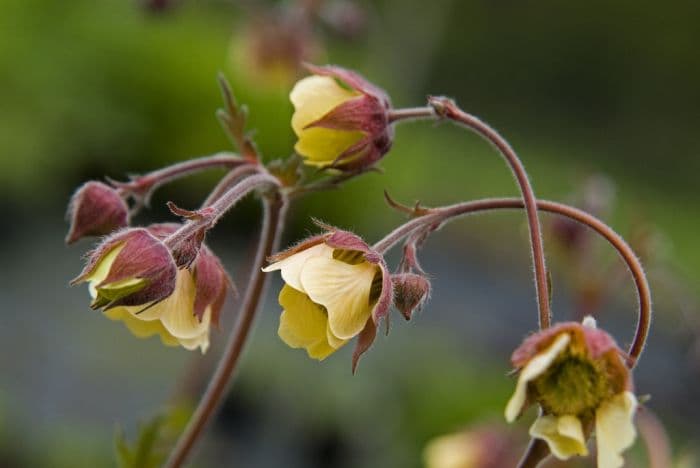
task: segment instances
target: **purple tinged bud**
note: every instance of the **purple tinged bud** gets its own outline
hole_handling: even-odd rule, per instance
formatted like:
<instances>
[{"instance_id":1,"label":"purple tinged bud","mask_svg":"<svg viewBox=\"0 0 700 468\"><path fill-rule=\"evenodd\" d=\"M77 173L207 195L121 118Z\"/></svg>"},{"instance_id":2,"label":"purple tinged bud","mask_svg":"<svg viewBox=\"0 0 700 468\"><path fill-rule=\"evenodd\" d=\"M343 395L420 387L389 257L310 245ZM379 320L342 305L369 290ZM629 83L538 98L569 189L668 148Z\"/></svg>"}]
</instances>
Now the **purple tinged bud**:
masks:
<instances>
[{"instance_id":1,"label":"purple tinged bud","mask_svg":"<svg viewBox=\"0 0 700 468\"><path fill-rule=\"evenodd\" d=\"M89 181L79 188L72 197L68 209L68 216L70 223L70 228L66 238L66 243L71 244L86 236L99 236L109 234L128 225L129 219L128 207L125 201L115 189L101 182Z\"/></svg>"},{"instance_id":2,"label":"purple tinged bud","mask_svg":"<svg viewBox=\"0 0 700 468\"><path fill-rule=\"evenodd\" d=\"M392 274L392 280L394 287L394 305L402 314L406 320L410 320L414 312L419 311L430 296L431 286L429 281L425 276L411 273Z\"/></svg>"},{"instance_id":3,"label":"purple tinged bud","mask_svg":"<svg viewBox=\"0 0 700 468\"><path fill-rule=\"evenodd\" d=\"M175 289L177 268L170 252L163 242L144 228L134 228L120 231L102 241L88 256L86 265L80 275L70 283L74 285L83 282L89 282L90 292L93 297L92 309L102 308L109 309L118 306L150 306L170 296Z\"/></svg>"}]
</instances>

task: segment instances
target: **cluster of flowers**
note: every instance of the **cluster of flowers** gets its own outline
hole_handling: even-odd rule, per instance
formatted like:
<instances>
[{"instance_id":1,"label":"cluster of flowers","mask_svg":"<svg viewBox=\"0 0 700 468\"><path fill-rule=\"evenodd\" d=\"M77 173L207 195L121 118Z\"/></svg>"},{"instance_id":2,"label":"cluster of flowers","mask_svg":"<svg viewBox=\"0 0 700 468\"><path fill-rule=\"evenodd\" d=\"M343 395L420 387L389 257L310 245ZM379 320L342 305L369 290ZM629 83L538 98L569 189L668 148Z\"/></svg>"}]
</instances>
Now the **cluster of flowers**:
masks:
<instances>
[{"instance_id":1,"label":"cluster of flowers","mask_svg":"<svg viewBox=\"0 0 700 468\"><path fill-rule=\"evenodd\" d=\"M139 337L159 336L163 343L169 346L181 346L190 350L198 348L204 353L209 345L209 326L218 324L220 313L232 283L218 258L203 244L195 260L187 267L180 269L166 240L182 226L177 224L154 224L144 228L128 226L129 213L127 203L117 189L102 183L91 181L79 188L73 197L69 210L71 228L66 240L69 244L83 237L106 235L97 247L88 254L85 268L72 284L87 282L92 299L91 308L103 310L110 319L123 322L133 334Z\"/></svg>"},{"instance_id":2,"label":"cluster of flowers","mask_svg":"<svg viewBox=\"0 0 700 468\"><path fill-rule=\"evenodd\" d=\"M210 324L216 324L231 283L219 260L202 244L184 265L171 243L182 224L157 224L144 228L128 227L129 214L124 191L98 182L89 182L77 191L70 206L71 226L68 243L88 235L108 235L89 255L86 267L74 282L88 282L93 309L102 309L112 320L121 320L138 337L158 335L165 344L207 350ZM424 304L430 293L430 282L415 260L416 237L407 241L401 268L391 274L380 249L371 247L355 234L322 224L323 232L273 256L264 272L280 271L285 284L279 294L281 312L278 335L290 347L304 349L310 357L321 361L358 336L352 360L353 372L361 355L373 344L380 321L386 318L392 304L407 320ZM531 336L513 353L512 362L519 376L515 391L504 412L508 422L514 422L528 404L538 404L542 412L530 429L531 436L546 442L552 454L561 459L588 454L586 440L596 431L598 466L608 468L622 467L621 453L631 445L635 437L633 417L637 407L630 372L615 341L589 318L582 323L561 323ZM353 72L336 67L309 67L313 75L299 81L290 94L295 110L291 124L298 138L295 149L307 165L347 174L358 174L369 169L389 151L393 137L391 105L386 93Z\"/></svg>"}]
</instances>

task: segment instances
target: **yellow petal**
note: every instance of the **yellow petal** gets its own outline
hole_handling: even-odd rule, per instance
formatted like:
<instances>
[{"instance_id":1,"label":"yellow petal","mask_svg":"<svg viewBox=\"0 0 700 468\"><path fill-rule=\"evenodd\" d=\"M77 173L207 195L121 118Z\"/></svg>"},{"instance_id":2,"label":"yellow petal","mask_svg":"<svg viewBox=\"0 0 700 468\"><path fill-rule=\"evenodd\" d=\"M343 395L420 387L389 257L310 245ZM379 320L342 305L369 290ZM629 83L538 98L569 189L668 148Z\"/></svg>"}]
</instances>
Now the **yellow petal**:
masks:
<instances>
[{"instance_id":1,"label":"yellow petal","mask_svg":"<svg viewBox=\"0 0 700 468\"><path fill-rule=\"evenodd\" d=\"M599 468L618 468L623 466L624 462L621 453L632 445L636 437L636 432L633 421L637 406L636 397L630 392L623 392L602 403L596 412L596 433L598 453L597 460Z\"/></svg>"},{"instance_id":2,"label":"yellow petal","mask_svg":"<svg viewBox=\"0 0 700 468\"><path fill-rule=\"evenodd\" d=\"M146 338L154 335L158 335L163 343L168 346L177 346L180 342L166 330L160 321L156 320L148 321L140 320L129 311L127 307L115 307L104 312L105 316L116 321L122 321L134 336L141 338Z\"/></svg>"},{"instance_id":3,"label":"yellow petal","mask_svg":"<svg viewBox=\"0 0 700 468\"><path fill-rule=\"evenodd\" d=\"M371 314L369 299L372 281L377 271L378 267L367 262L352 265L334 259L315 257L306 261L301 273L301 282L306 292L312 301L324 306L328 312L328 319L330 328L333 335L341 339L350 339L359 333L364 327Z\"/></svg>"},{"instance_id":4,"label":"yellow petal","mask_svg":"<svg viewBox=\"0 0 700 468\"><path fill-rule=\"evenodd\" d=\"M424 450L423 455L426 468L479 468L483 452L478 441L471 437L466 433L458 433L438 437L430 441Z\"/></svg>"},{"instance_id":5,"label":"yellow petal","mask_svg":"<svg viewBox=\"0 0 700 468\"><path fill-rule=\"evenodd\" d=\"M211 308L206 308L206 309L203 315L202 323L206 323L206 329L201 332L198 336L191 338L178 338L179 343L187 350L193 350L199 347L203 355L208 350L209 344L209 326L211 319Z\"/></svg>"},{"instance_id":6,"label":"yellow petal","mask_svg":"<svg viewBox=\"0 0 700 468\"><path fill-rule=\"evenodd\" d=\"M194 304L196 291L194 278L190 272L186 269L178 270L175 289L171 295L163 301L152 308L160 308L160 320L168 331L174 336L181 339L188 339L200 337L203 333L208 332L209 327L209 323L206 319L200 322L194 313ZM148 310L143 313L148 313Z\"/></svg>"},{"instance_id":7,"label":"yellow petal","mask_svg":"<svg viewBox=\"0 0 700 468\"><path fill-rule=\"evenodd\" d=\"M505 415L506 420L510 423L514 421L520 413L526 400L528 383L543 374L556 358L566 347L570 341L570 335L566 333L561 333L547 349L538 354L527 363L520 373L514 394L513 395L506 406Z\"/></svg>"},{"instance_id":8,"label":"yellow petal","mask_svg":"<svg viewBox=\"0 0 700 468\"><path fill-rule=\"evenodd\" d=\"M266 272L281 270L281 275L285 283L302 292L305 292L300 279L302 269L305 263L309 258L318 257L323 257L332 258L334 249L322 243L306 249L274 263L262 269Z\"/></svg>"},{"instance_id":9,"label":"yellow petal","mask_svg":"<svg viewBox=\"0 0 700 468\"><path fill-rule=\"evenodd\" d=\"M339 338L334 335L330 327L330 322L327 322L326 327L326 335L328 344L335 349L339 348L344 345L348 341Z\"/></svg>"},{"instance_id":10,"label":"yellow petal","mask_svg":"<svg viewBox=\"0 0 700 468\"><path fill-rule=\"evenodd\" d=\"M325 311L317 304L313 303L307 295L289 286L285 285L280 292L279 301L284 310L280 317L280 322L278 334L287 345L293 348L305 348L309 356L316 359L322 360L337 349L330 346L327 340L326 329L328 320Z\"/></svg>"},{"instance_id":11,"label":"yellow petal","mask_svg":"<svg viewBox=\"0 0 700 468\"><path fill-rule=\"evenodd\" d=\"M319 119L340 104L359 95L359 93L343 88L332 77L318 76L314 75L304 78L297 83L290 94L290 98L295 108L295 112L292 118L292 126L298 138L295 150L303 156L310 159L309 164L323 165L332 162L339 154L363 137L363 133L358 131L345 131L322 128L313 128L305 129L306 126Z\"/></svg>"},{"instance_id":12,"label":"yellow petal","mask_svg":"<svg viewBox=\"0 0 700 468\"><path fill-rule=\"evenodd\" d=\"M539 417L532 425L529 432L532 437L542 439L546 441L553 455L560 460L565 460L575 455L586 456L588 452L586 445L581 423L577 417L568 415L558 417L550 415Z\"/></svg>"},{"instance_id":13,"label":"yellow petal","mask_svg":"<svg viewBox=\"0 0 700 468\"><path fill-rule=\"evenodd\" d=\"M89 293L93 299L97 297L96 285L102 282L109 274L109 272L114 261L126 244L122 244L118 245L105 255L98 263L91 274L84 279L89 282Z\"/></svg>"}]
</instances>

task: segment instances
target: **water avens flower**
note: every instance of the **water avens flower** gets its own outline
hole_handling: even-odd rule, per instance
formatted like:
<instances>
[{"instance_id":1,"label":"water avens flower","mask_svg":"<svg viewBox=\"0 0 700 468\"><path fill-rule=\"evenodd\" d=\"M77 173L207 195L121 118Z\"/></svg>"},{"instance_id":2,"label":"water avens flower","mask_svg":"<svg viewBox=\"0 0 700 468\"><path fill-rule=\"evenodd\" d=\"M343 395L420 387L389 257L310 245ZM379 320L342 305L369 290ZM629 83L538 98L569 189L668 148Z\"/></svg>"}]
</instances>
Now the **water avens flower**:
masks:
<instances>
[{"instance_id":1,"label":"water avens flower","mask_svg":"<svg viewBox=\"0 0 700 468\"><path fill-rule=\"evenodd\" d=\"M176 267L171 254L163 242L144 228L134 228L120 231L105 239L88 255L86 265L80 275L71 282L72 285L88 281L90 294L94 298L90 308L96 309L123 306L146 306L160 301L169 296L175 288Z\"/></svg>"},{"instance_id":2,"label":"water avens flower","mask_svg":"<svg viewBox=\"0 0 700 468\"><path fill-rule=\"evenodd\" d=\"M165 345L181 346L189 350L200 348L204 353L209 345L209 331L212 324L218 324L219 316L230 285L230 280L219 260L206 246L202 246L190 269L176 269L170 253L161 241L176 229L175 225L155 225L145 229L136 229L137 234L130 234L125 241L110 242L105 248L112 248L97 260L96 267L90 270L80 281L89 281L90 292L94 299L93 308L103 307L105 315L112 320L122 321L135 336L142 338L158 335ZM126 262L139 262L141 258L133 256L122 256L134 249L136 241L140 243L143 257L155 258L142 251L151 250L161 255L164 262L168 264L166 275L145 278L136 275L124 284L131 285L143 285L143 289L152 282L162 281L159 294L144 295L138 300L119 301L107 303L99 299L103 289L112 283L107 282L112 270L127 267ZM166 252L169 258L165 260Z\"/></svg>"},{"instance_id":3,"label":"water avens flower","mask_svg":"<svg viewBox=\"0 0 700 468\"><path fill-rule=\"evenodd\" d=\"M280 270L285 284L279 295L279 302L283 309L278 334L289 347L306 349L308 355L315 359L322 360L343 346L352 338L359 336L353 357L353 370L361 354L365 352L373 342L379 320L387 314L392 298L392 285L383 257L369 248L357 235L324 225L327 230L324 234L310 238L272 258L272 263L263 270L267 272Z\"/></svg>"},{"instance_id":4,"label":"water avens flower","mask_svg":"<svg viewBox=\"0 0 700 468\"><path fill-rule=\"evenodd\" d=\"M423 451L423 459L425 468L499 468L516 466L519 453L519 441L499 426L482 425L457 432L443 435L433 438L428 442Z\"/></svg>"},{"instance_id":5,"label":"water avens flower","mask_svg":"<svg viewBox=\"0 0 700 468\"><path fill-rule=\"evenodd\" d=\"M385 92L372 84L356 73L339 67L329 66L322 67L306 66L314 74L297 82L290 95L290 99L296 109L292 118L292 126L298 138L295 149L304 159L306 164L326 168L331 168L346 171L359 171L369 168L384 156L390 149L393 138L393 129L389 121L388 113L391 108L390 100Z\"/></svg>"},{"instance_id":6,"label":"water avens flower","mask_svg":"<svg viewBox=\"0 0 700 468\"><path fill-rule=\"evenodd\" d=\"M117 190L103 183L95 181L90 181L78 188L72 197L68 210L68 216L70 223L69 231L66 237L66 243L71 244L84 237L107 235L128 225L128 206Z\"/></svg>"},{"instance_id":7,"label":"water avens flower","mask_svg":"<svg viewBox=\"0 0 700 468\"><path fill-rule=\"evenodd\" d=\"M516 389L505 410L505 418L512 423L529 403L538 403L543 412L530 428L530 436L546 441L553 455L564 461L574 455L586 456L588 452L586 441L594 427L597 444L597 459L599 468L617 468L623 465L622 452L631 446L636 436L633 419L637 406L637 400L633 392L631 375L614 340L605 332L596 328L595 320L588 316L582 324L570 322L557 325L531 336L513 353L512 361L519 374Z\"/></svg>"}]
</instances>

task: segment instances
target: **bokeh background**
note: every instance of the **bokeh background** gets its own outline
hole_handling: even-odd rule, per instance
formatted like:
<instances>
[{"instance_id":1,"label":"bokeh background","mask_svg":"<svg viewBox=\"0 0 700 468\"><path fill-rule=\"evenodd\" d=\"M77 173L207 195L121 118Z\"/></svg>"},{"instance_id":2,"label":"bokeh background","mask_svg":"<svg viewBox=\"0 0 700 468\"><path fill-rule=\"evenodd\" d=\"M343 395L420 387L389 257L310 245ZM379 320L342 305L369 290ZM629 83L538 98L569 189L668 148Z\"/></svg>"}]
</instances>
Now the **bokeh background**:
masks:
<instances>
[{"instance_id":1,"label":"bokeh background","mask_svg":"<svg viewBox=\"0 0 700 468\"><path fill-rule=\"evenodd\" d=\"M427 94L446 94L499 129L521 154L540 198L565 200L595 212L631 241L645 262L653 288L656 315L650 343L636 372L637 393L651 396L648 406L665 425L674 462L690 465L700 437L700 359L698 306L700 203L698 184L700 141L700 33L694 1L542 2L433 0L239 2L219 0L89 1L0 0L0 197L2 204L0 291L0 466L114 466L114 433L119 426L129 441L174 396L197 396L225 340L237 307L230 299L221 331L213 332L213 347L206 357L162 346L157 339L136 340L126 329L89 310L86 290L67 287L90 243L65 248L65 207L73 189L86 179L119 178L232 147L213 116L221 102L215 76L222 70L241 101L248 104L259 147L269 160L290 155L294 142L288 93L298 73L298 59L335 63L356 69L387 90L396 106L422 105ZM423 447L433 437L460 429L493 431L519 451L532 411L514 431L502 425L502 409L514 385L507 376L510 351L537 325L526 232L521 213L500 213L459 221L437 234L424 250L421 261L433 280L433 300L408 324L395 315L390 336L379 338L352 377L349 348L320 363L284 346L277 337L276 277L229 397L193 459L192 466L420 467ZM383 203L384 188L399 200L435 205L473 198L518 194L504 163L485 143L453 126L415 122L398 127L393 150L382 163L384 174L369 174L338 191L311 195L295 206L285 244L313 231L310 216L354 230L372 242L404 219ZM592 311L623 345L631 340L636 311L634 289L620 262L603 242L545 217L546 246L552 268L555 318L566 321ZM217 227L210 240L236 280L243 285L259 218L258 206L249 199ZM221 174L215 171L164 187L138 222L172 219L163 206L168 199L195 208ZM649 466L642 440L638 440L627 466Z\"/></svg>"}]
</instances>

